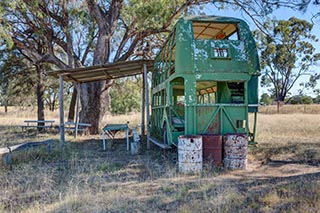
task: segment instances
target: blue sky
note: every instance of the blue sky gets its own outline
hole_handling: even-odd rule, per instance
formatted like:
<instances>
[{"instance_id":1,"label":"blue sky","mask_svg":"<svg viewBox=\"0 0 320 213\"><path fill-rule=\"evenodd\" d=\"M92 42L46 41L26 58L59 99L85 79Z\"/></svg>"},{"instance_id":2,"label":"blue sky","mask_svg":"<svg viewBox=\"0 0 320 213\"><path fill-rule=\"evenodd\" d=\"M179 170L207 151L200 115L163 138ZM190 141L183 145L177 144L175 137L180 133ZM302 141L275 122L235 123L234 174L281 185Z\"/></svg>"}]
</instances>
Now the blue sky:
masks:
<instances>
[{"instance_id":1,"label":"blue sky","mask_svg":"<svg viewBox=\"0 0 320 213\"><path fill-rule=\"evenodd\" d=\"M270 16L272 18L274 17L279 20L281 19L285 20L290 18L294 16L300 19L304 19L310 22L312 18L316 13L320 11L320 6L309 5L309 6L305 12L297 11L287 8L281 8L274 11ZM256 28L256 27L251 19L241 11L227 10L228 9L220 10L210 6L205 8L204 12L208 15L229 16L243 19L244 20L250 25L251 30L257 29ZM319 20L314 20L314 26L312 32L315 36L316 34L320 41L320 18L317 19ZM299 84L300 82L304 82L308 80L308 77L301 77L300 81L297 82L290 92L291 92L293 96L298 94ZM320 52L320 42L316 42L315 41L314 46L316 48L317 52ZM312 91L304 90L304 92L308 95L314 96L313 92ZM264 88L260 88L259 91L260 95L268 90ZM312 68L315 69L320 69L320 68L314 67Z\"/></svg>"}]
</instances>

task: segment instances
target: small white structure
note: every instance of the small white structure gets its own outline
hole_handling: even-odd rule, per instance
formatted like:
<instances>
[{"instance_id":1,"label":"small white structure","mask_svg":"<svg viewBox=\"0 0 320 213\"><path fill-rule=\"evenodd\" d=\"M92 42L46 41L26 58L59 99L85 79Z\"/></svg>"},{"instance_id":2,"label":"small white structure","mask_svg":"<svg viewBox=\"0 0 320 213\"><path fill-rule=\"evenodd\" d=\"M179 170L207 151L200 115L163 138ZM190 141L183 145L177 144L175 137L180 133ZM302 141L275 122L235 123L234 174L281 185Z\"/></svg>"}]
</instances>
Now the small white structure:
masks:
<instances>
[{"instance_id":1,"label":"small white structure","mask_svg":"<svg viewBox=\"0 0 320 213\"><path fill-rule=\"evenodd\" d=\"M203 161L202 154L203 150L202 149L202 136L198 135L183 135L178 137L178 156L179 168L179 172L184 173L200 173L202 170Z\"/></svg>"},{"instance_id":2,"label":"small white structure","mask_svg":"<svg viewBox=\"0 0 320 213\"><path fill-rule=\"evenodd\" d=\"M131 150L131 154L134 155L139 153L140 149L140 138L135 128L132 129L132 134L133 140L130 145L131 145L130 150Z\"/></svg>"}]
</instances>

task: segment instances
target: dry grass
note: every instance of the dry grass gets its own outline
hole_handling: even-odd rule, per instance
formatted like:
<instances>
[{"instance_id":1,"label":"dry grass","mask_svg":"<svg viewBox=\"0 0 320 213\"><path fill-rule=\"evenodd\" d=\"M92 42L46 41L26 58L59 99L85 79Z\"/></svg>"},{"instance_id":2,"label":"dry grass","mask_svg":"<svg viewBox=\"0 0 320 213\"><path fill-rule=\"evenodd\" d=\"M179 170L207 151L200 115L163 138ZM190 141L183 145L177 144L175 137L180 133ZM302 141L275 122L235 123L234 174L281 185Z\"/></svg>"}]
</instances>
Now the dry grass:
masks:
<instances>
[{"instance_id":1,"label":"dry grass","mask_svg":"<svg viewBox=\"0 0 320 213\"><path fill-rule=\"evenodd\" d=\"M69 136L65 148L60 150L57 140L51 153L43 148L14 153L12 168L0 166L0 212L319 212L320 205L320 114L259 114L257 140L260 146L249 149L249 160L248 169L244 171L225 171L221 169L206 166L200 175L182 175L177 172L177 158L176 151L164 152L154 147L150 150L143 149L139 155L133 156L126 151L126 143L122 140L116 141L111 149L105 152L101 151L101 143L100 136L81 137L76 140ZM31 132L22 133L18 128L2 128L0 130L0 145L50 138L58 139L57 134L35 134ZM117 118L107 115L107 121L123 123L129 120L131 125L137 125L141 115L134 115L130 118L126 117ZM136 117L137 121L133 123L130 119Z\"/></svg>"},{"instance_id":2,"label":"dry grass","mask_svg":"<svg viewBox=\"0 0 320 213\"><path fill-rule=\"evenodd\" d=\"M320 104L313 104L309 105L284 105L280 106L279 111L280 114L291 114L295 113L312 114L320 114ZM277 114L277 105L271 105L267 106L259 106L259 112L265 114Z\"/></svg>"},{"instance_id":3,"label":"dry grass","mask_svg":"<svg viewBox=\"0 0 320 213\"><path fill-rule=\"evenodd\" d=\"M0 126L17 126L24 125L24 120L36 120L37 118L37 112L36 108L27 108L23 109L16 107L9 107L8 112L4 114L4 109L0 107ZM133 113L126 115L120 115L116 116L112 115L108 112L103 118L101 124L99 125L103 126L107 123L113 123L117 124L121 123L125 123L129 122L129 126L132 127L136 127L140 125L141 119L141 113ZM57 110L53 112L48 110L45 110L45 119L48 120L54 120L57 125L59 121L59 113ZM67 117L67 112L65 112L65 120Z\"/></svg>"}]
</instances>

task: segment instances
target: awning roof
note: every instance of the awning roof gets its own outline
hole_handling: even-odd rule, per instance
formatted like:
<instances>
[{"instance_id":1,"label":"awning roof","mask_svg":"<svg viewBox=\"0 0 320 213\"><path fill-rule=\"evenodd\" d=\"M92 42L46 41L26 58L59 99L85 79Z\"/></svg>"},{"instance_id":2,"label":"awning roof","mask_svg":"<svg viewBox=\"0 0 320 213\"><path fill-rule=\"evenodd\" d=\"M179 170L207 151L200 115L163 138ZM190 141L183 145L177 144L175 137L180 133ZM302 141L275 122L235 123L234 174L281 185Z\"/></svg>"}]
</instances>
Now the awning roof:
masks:
<instances>
[{"instance_id":1,"label":"awning roof","mask_svg":"<svg viewBox=\"0 0 320 213\"><path fill-rule=\"evenodd\" d=\"M132 76L143 73L143 67L145 63L147 66L147 71L152 72L154 67L153 66L153 60L137 60L135 61L124 61L108 64L94 66L77 68L73 69L69 69L53 71L49 72L49 75L56 77L62 76L64 81L83 83L88 82L107 80L125 77Z\"/></svg>"}]
</instances>

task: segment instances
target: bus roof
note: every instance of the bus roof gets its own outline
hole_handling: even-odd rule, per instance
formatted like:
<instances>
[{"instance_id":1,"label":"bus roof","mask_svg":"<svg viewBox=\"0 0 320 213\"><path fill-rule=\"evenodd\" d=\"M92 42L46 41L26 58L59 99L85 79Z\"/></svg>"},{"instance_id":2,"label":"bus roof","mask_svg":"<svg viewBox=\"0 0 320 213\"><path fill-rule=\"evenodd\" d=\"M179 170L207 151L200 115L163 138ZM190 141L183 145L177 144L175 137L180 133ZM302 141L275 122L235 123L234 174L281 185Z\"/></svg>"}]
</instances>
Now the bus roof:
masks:
<instances>
[{"instance_id":1,"label":"bus roof","mask_svg":"<svg viewBox=\"0 0 320 213\"><path fill-rule=\"evenodd\" d=\"M183 20L192 21L196 21L213 22L245 22L241 19L240 19L232 17L216 16L208 16L202 15L204 16L189 16L180 18Z\"/></svg>"}]
</instances>

